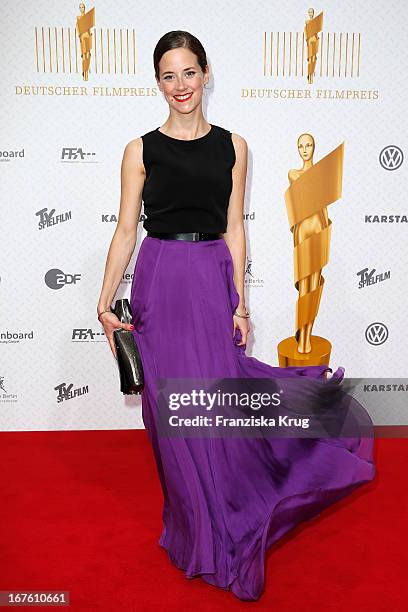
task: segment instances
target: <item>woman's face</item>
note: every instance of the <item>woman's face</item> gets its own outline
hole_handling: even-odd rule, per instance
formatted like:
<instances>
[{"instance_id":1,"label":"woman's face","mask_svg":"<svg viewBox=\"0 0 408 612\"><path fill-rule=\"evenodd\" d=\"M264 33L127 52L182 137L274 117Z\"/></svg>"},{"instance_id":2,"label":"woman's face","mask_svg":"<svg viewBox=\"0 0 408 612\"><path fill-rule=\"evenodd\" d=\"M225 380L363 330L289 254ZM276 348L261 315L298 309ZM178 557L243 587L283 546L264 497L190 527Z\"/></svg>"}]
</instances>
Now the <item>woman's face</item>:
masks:
<instances>
[{"instance_id":1,"label":"woman's face","mask_svg":"<svg viewBox=\"0 0 408 612\"><path fill-rule=\"evenodd\" d=\"M312 158L314 151L314 141L310 135L304 134L299 138L298 143L298 149L299 153L303 160L308 161Z\"/></svg>"},{"instance_id":2,"label":"woman's face","mask_svg":"<svg viewBox=\"0 0 408 612\"><path fill-rule=\"evenodd\" d=\"M164 53L159 63L159 80L157 81L159 88L163 93L170 107L179 112L185 113L189 113L201 104L204 84L208 82L208 66L207 72L203 73L197 62L197 56L186 48L179 48L170 50Z\"/></svg>"}]
</instances>

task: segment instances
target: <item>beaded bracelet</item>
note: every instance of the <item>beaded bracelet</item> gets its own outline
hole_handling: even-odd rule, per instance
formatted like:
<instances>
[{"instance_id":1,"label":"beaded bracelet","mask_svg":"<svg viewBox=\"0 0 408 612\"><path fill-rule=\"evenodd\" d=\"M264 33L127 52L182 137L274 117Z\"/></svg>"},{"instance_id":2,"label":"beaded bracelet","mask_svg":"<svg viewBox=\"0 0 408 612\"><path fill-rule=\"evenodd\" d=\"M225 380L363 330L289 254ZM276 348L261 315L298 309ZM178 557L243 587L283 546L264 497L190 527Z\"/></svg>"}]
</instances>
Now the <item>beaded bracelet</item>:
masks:
<instances>
[{"instance_id":1,"label":"beaded bracelet","mask_svg":"<svg viewBox=\"0 0 408 612\"><path fill-rule=\"evenodd\" d=\"M108 312L112 312L111 309L106 309L108 310L104 310L99 313L97 319L98 317L99 322L100 320L100 316L105 313Z\"/></svg>"},{"instance_id":2,"label":"beaded bracelet","mask_svg":"<svg viewBox=\"0 0 408 612\"><path fill-rule=\"evenodd\" d=\"M240 317L245 318L249 318L250 316L249 312L246 309L246 314L244 315L240 314L236 311L235 310L233 314Z\"/></svg>"}]
</instances>

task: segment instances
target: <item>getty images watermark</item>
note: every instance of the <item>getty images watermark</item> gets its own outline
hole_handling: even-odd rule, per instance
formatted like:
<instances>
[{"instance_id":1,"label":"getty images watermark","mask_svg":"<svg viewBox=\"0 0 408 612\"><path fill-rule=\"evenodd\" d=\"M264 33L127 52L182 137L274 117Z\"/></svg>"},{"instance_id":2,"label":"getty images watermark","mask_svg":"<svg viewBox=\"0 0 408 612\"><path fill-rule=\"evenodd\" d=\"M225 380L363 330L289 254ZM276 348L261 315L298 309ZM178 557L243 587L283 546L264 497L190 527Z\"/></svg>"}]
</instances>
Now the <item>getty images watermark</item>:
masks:
<instances>
[{"instance_id":1,"label":"getty images watermark","mask_svg":"<svg viewBox=\"0 0 408 612\"><path fill-rule=\"evenodd\" d=\"M309 437L373 437L373 423L368 413L360 403L342 388L338 380L299 377L268 379L264 378L192 379L157 379L158 420L158 434L164 437Z\"/></svg>"},{"instance_id":2,"label":"getty images watermark","mask_svg":"<svg viewBox=\"0 0 408 612\"><path fill-rule=\"evenodd\" d=\"M207 392L202 389L193 389L189 392L174 392L169 394L168 407L170 411L178 411L182 408L199 408L206 412L213 411L217 408L228 408L232 406L248 407L255 412L262 408L279 406L281 402L279 393L252 393L248 394L240 393L223 392L219 389L215 392ZM278 423L274 417L267 418L263 415L256 417L252 414L248 417L240 417L236 415L230 419L223 414L216 414L210 417L201 414L191 417L180 416L180 414L169 415L169 425L173 427L183 425L190 427L233 427L240 426L244 427L263 426L289 426L309 428L309 418L297 418L279 414Z\"/></svg>"}]
</instances>

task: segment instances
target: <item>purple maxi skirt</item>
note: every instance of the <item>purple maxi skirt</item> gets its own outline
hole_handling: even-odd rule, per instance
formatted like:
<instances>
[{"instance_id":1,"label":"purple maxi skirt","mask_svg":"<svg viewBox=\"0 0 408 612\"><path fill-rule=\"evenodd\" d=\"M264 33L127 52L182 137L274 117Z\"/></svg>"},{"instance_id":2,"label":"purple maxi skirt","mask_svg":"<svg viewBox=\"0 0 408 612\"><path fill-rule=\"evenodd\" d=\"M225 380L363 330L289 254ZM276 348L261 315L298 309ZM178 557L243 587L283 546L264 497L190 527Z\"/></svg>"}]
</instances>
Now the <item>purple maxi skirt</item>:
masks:
<instances>
[{"instance_id":1,"label":"purple maxi skirt","mask_svg":"<svg viewBox=\"0 0 408 612\"><path fill-rule=\"evenodd\" d=\"M158 543L167 551L170 560L190 578L199 575L208 583L232 592L241 600L257 600L263 591L266 549L297 524L316 516L326 507L348 494L356 487L374 479L373 439L369 437L316 439L296 438L173 438L158 435L156 390L156 378L276 378L304 376L325 379L326 366L278 368L246 355L244 345L238 346L241 336L238 328L233 339L233 313L240 299L233 282L233 261L225 239L195 242L161 239L145 236L138 252L131 292L134 330L133 334L141 355L145 377L145 385L142 395L142 418L152 444L164 498L163 513L163 529ZM335 371L331 380L343 380L344 368Z\"/></svg>"}]
</instances>

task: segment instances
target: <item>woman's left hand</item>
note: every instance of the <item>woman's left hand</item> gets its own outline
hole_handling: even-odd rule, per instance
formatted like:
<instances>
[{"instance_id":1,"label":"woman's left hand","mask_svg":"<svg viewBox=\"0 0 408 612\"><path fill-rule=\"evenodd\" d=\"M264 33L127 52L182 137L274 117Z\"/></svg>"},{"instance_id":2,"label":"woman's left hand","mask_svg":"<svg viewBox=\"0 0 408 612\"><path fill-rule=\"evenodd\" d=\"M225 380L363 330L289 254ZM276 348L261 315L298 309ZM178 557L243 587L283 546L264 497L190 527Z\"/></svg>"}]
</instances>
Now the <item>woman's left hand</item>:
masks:
<instances>
[{"instance_id":1,"label":"woman's left hand","mask_svg":"<svg viewBox=\"0 0 408 612\"><path fill-rule=\"evenodd\" d=\"M247 341L247 336L251 329L249 323L249 319L234 315L233 318L233 336L234 338L237 329L239 329L241 334L241 341L237 343L237 347L238 346L246 345Z\"/></svg>"}]
</instances>

